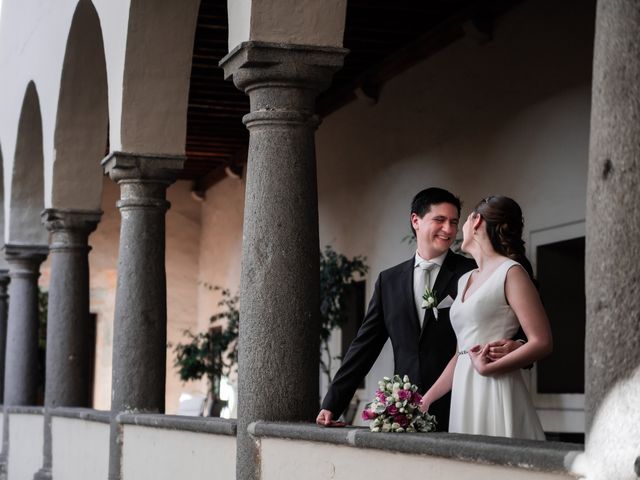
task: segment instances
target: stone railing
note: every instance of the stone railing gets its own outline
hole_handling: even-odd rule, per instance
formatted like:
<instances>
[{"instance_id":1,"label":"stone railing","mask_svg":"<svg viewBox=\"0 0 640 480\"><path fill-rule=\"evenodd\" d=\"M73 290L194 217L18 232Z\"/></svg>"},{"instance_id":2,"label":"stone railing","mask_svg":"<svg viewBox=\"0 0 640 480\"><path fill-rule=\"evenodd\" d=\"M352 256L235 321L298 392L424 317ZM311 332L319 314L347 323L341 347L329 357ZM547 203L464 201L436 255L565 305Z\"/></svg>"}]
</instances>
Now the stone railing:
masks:
<instances>
[{"instance_id":1,"label":"stone railing","mask_svg":"<svg viewBox=\"0 0 640 480\"><path fill-rule=\"evenodd\" d=\"M250 433L260 445L261 480L282 480L300 478L300 472L305 472L304 479L396 478L401 472L412 472L418 477L458 480L465 479L481 480L534 479L547 480L576 478L571 469L574 461L582 452L577 445L555 442L527 441L493 437L440 433L426 434L393 434L375 433L363 428L325 429L311 425L257 422L250 425Z\"/></svg>"},{"instance_id":2,"label":"stone railing","mask_svg":"<svg viewBox=\"0 0 640 480\"><path fill-rule=\"evenodd\" d=\"M262 480L317 479L389 478L403 472L445 480L499 480L504 479L545 480L577 478L573 465L582 452L579 445L563 443L514 440L503 438L448 434L393 434L373 433L364 428L324 429L311 424L272 423L259 421L250 425L249 432L258 447ZM215 418L187 417L151 414L120 414L117 418L122 440L122 480L196 478L234 479L236 468L236 421ZM51 411L53 478L66 480L107 479L109 451L110 413L78 408L59 408ZM8 480L31 480L41 466L44 419L42 407L8 407L9 439Z\"/></svg>"},{"instance_id":3,"label":"stone railing","mask_svg":"<svg viewBox=\"0 0 640 480\"><path fill-rule=\"evenodd\" d=\"M43 407L12 406L4 409L3 421L8 422L9 432L9 447L7 462L7 478L11 480L31 479L36 471L42 466L43 454L44 420Z\"/></svg>"},{"instance_id":4,"label":"stone railing","mask_svg":"<svg viewBox=\"0 0 640 480\"><path fill-rule=\"evenodd\" d=\"M51 410L52 451L52 475L54 479L76 480L87 479L106 479L108 475L109 442L110 426L110 412L79 408L59 408Z\"/></svg>"},{"instance_id":5,"label":"stone railing","mask_svg":"<svg viewBox=\"0 0 640 480\"><path fill-rule=\"evenodd\" d=\"M143 414L120 414L118 419L123 431L123 449L122 464L123 480L167 480L199 478L234 479L236 460L236 421L213 418L189 417Z\"/></svg>"}]
</instances>

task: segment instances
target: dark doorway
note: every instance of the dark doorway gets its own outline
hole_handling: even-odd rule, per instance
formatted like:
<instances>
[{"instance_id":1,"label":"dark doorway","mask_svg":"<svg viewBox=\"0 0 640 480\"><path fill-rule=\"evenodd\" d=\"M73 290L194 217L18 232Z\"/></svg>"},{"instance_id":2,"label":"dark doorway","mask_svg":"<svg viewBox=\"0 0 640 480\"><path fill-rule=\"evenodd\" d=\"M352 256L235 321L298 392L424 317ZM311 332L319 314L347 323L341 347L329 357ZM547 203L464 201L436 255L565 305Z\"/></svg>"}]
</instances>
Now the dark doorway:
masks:
<instances>
[{"instance_id":1,"label":"dark doorway","mask_svg":"<svg viewBox=\"0 0 640 480\"><path fill-rule=\"evenodd\" d=\"M585 281L584 265L585 251L585 237L573 239L537 246L537 273L541 297L550 320L554 341L554 350L552 355L537 364L537 391L542 394L584 394L585 291L584 287Z\"/></svg>"}]
</instances>

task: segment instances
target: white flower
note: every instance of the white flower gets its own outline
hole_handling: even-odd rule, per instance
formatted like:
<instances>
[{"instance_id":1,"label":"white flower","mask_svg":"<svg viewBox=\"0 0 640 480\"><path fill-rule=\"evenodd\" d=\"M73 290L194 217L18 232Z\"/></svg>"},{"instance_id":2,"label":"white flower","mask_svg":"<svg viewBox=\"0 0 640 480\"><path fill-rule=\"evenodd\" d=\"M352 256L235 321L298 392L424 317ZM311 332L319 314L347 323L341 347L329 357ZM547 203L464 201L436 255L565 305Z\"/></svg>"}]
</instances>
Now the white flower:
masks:
<instances>
[{"instance_id":1,"label":"white flower","mask_svg":"<svg viewBox=\"0 0 640 480\"><path fill-rule=\"evenodd\" d=\"M411 388L411 384L409 383L405 383L403 387L404 390L410 390Z\"/></svg>"},{"instance_id":2,"label":"white flower","mask_svg":"<svg viewBox=\"0 0 640 480\"><path fill-rule=\"evenodd\" d=\"M384 423L382 427L382 432L389 432L391 429L391 425L388 423Z\"/></svg>"}]
</instances>

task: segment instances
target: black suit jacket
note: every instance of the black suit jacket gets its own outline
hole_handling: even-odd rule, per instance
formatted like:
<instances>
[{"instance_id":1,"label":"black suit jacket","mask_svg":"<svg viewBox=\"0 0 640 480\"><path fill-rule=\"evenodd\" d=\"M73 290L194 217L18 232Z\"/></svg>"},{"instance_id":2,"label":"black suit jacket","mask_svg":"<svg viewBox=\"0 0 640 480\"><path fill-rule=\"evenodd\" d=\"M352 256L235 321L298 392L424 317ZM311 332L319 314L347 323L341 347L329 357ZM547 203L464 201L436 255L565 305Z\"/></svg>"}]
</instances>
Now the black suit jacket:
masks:
<instances>
[{"instance_id":1,"label":"black suit jacket","mask_svg":"<svg viewBox=\"0 0 640 480\"><path fill-rule=\"evenodd\" d=\"M409 376L411 382L417 385L423 394L438 378L455 352L456 338L449 319L449 309L440 309L437 321L432 310L427 310L422 330L416 312L413 288L413 277L415 258L382 272L377 279L373 296L362 324L329 388L321 407L330 411L337 417L345 410L359 384L372 367L387 339L391 339L394 355L395 373ZM458 280L462 275L476 266L474 261L449 251L440 269L433 288L440 303L448 294L454 299L457 294ZM429 411L436 416L439 431L447 431L449 420L450 394L432 404Z\"/></svg>"}]
</instances>

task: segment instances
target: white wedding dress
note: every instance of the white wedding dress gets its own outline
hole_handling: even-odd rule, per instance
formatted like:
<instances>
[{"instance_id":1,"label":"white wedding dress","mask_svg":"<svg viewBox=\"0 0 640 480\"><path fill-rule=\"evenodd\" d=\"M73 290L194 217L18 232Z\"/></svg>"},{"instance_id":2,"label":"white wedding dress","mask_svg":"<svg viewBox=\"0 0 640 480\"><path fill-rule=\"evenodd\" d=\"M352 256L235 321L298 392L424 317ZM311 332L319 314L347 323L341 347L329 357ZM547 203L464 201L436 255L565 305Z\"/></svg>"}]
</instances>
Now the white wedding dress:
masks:
<instances>
[{"instance_id":1,"label":"white wedding dress","mask_svg":"<svg viewBox=\"0 0 640 480\"><path fill-rule=\"evenodd\" d=\"M545 440L544 434L528 391L524 383L520 369L496 376L482 376L475 369L466 350L478 345L505 338L512 338L519 329L518 319L506 301L504 288L507 271L518 263L512 260L506 260L491 275L485 282L463 300L471 271L464 275L459 280L458 295L450 309L450 320L457 337L459 353L453 379L449 432Z\"/></svg>"}]
</instances>

